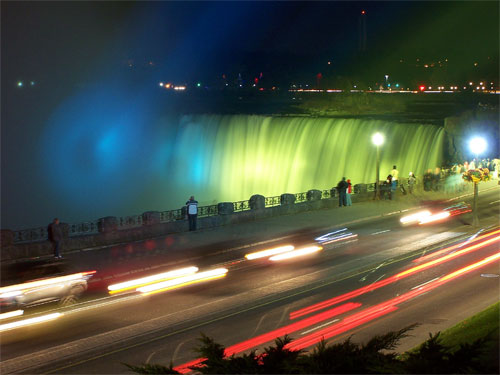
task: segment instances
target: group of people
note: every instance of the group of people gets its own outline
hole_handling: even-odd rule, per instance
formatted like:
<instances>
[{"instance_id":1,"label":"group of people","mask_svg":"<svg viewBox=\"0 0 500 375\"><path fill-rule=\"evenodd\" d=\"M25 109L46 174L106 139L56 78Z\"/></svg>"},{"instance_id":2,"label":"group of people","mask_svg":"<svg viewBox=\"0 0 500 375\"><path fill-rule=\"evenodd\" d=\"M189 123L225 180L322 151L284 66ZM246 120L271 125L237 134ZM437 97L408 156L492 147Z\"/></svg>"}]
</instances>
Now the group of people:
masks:
<instances>
[{"instance_id":1,"label":"group of people","mask_svg":"<svg viewBox=\"0 0 500 375\"><path fill-rule=\"evenodd\" d=\"M352 204L351 196L352 192L352 185L350 179L346 179L344 176L340 182L338 183L336 188L339 194L339 207L346 206L351 206Z\"/></svg>"}]
</instances>

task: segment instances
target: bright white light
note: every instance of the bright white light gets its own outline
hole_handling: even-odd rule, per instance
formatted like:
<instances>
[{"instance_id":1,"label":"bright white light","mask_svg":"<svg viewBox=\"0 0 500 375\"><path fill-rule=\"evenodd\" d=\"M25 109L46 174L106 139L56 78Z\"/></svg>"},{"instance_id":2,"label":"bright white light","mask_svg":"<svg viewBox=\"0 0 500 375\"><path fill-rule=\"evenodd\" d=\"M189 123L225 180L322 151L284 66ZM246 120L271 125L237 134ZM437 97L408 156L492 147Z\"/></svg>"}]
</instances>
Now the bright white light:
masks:
<instances>
[{"instance_id":1,"label":"bright white light","mask_svg":"<svg viewBox=\"0 0 500 375\"><path fill-rule=\"evenodd\" d=\"M480 137L476 137L472 139L471 139L469 143L469 147L472 152L477 155L481 154L482 153L486 150L487 144L484 138Z\"/></svg>"},{"instance_id":2,"label":"bright white light","mask_svg":"<svg viewBox=\"0 0 500 375\"><path fill-rule=\"evenodd\" d=\"M8 319L9 318L18 316L23 315L24 311L22 310L16 310L14 311L9 312L1 314L0 315L0 320Z\"/></svg>"},{"instance_id":3,"label":"bright white light","mask_svg":"<svg viewBox=\"0 0 500 375\"><path fill-rule=\"evenodd\" d=\"M440 220L444 219L450 216L450 213L447 211L445 211L440 213L426 217L422 218L419 220L419 224L424 224Z\"/></svg>"},{"instance_id":4,"label":"bright white light","mask_svg":"<svg viewBox=\"0 0 500 375\"><path fill-rule=\"evenodd\" d=\"M35 324L45 322L47 321L56 319L63 315L62 313L52 313L54 314L50 314L38 317L13 322L0 325L0 332L17 328Z\"/></svg>"},{"instance_id":5,"label":"bright white light","mask_svg":"<svg viewBox=\"0 0 500 375\"><path fill-rule=\"evenodd\" d=\"M188 267L180 269L171 271L153 275L120 283L107 286L110 293L124 291L160 281L164 281L168 279L171 279L196 273L198 271L198 267Z\"/></svg>"},{"instance_id":6,"label":"bright white light","mask_svg":"<svg viewBox=\"0 0 500 375\"><path fill-rule=\"evenodd\" d=\"M294 246L290 245L285 245L287 246L283 246L265 250L248 254L244 256L249 260L251 260L266 257L275 255L290 251L294 249Z\"/></svg>"},{"instance_id":7,"label":"bright white light","mask_svg":"<svg viewBox=\"0 0 500 375\"><path fill-rule=\"evenodd\" d=\"M224 268L219 268L213 270L197 273L190 275L149 285L138 288L137 291L145 294L149 294L168 290L177 288L199 282L211 280L217 278L223 277L227 274L228 270Z\"/></svg>"},{"instance_id":8,"label":"bright white light","mask_svg":"<svg viewBox=\"0 0 500 375\"><path fill-rule=\"evenodd\" d=\"M372 137L372 141L374 145L379 146L383 144L384 142L384 136L380 133L374 133Z\"/></svg>"},{"instance_id":9,"label":"bright white light","mask_svg":"<svg viewBox=\"0 0 500 375\"><path fill-rule=\"evenodd\" d=\"M311 246L280 254L276 255L269 258L269 260L273 261L277 261L306 255L311 254L315 252L317 252L323 249L321 246Z\"/></svg>"},{"instance_id":10,"label":"bright white light","mask_svg":"<svg viewBox=\"0 0 500 375\"><path fill-rule=\"evenodd\" d=\"M49 285L56 284L68 281L82 279L86 275L95 273L95 271L86 272L73 274L69 275L56 277L19 284L9 286L0 288L0 294L4 296L4 293L17 292L22 292L22 290L32 288Z\"/></svg>"},{"instance_id":11,"label":"bright white light","mask_svg":"<svg viewBox=\"0 0 500 375\"><path fill-rule=\"evenodd\" d=\"M406 224L419 221L420 220L431 215L430 211L426 210L425 211L421 211L414 214L408 215L401 218L400 221L401 223Z\"/></svg>"},{"instance_id":12,"label":"bright white light","mask_svg":"<svg viewBox=\"0 0 500 375\"><path fill-rule=\"evenodd\" d=\"M164 83L162 81L161 83L160 81L159 86L163 87Z\"/></svg>"}]
</instances>

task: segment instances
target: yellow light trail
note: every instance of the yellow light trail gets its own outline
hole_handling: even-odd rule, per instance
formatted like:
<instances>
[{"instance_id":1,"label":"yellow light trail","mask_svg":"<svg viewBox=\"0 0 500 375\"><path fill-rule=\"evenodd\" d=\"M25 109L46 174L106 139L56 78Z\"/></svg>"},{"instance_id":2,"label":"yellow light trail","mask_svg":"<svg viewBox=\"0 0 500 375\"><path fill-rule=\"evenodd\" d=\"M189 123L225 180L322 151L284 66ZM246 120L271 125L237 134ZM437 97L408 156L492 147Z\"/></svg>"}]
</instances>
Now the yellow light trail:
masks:
<instances>
[{"instance_id":1,"label":"yellow light trail","mask_svg":"<svg viewBox=\"0 0 500 375\"><path fill-rule=\"evenodd\" d=\"M249 260L251 260L266 257L275 255L294 250L294 246L290 245L285 245L287 246L283 246L251 253L244 256Z\"/></svg>"},{"instance_id":2,"label":"yellow light trail","mask_svg":"<svg viewBox=\"0 0 500 375\"><path fill-rule=\"evenodd\" d=\"M321 246L309 246L311 247L306 247L292 251L289 252L276 255L269 258L272 261L276 261L294 258L295 257L311 254L319 251L323 249Z\"/></svg>"},{"instance_id":3,"label":"yellow light trail","mask_svg":"<svg viewBox=\"0 0 500 375\"><path fill-rule=\"evenodd\" d=\"M174 279L161 282L144 286L137 289L136 290L140 292L144 295L148 295L178 288L200 282L202 282L224 277L228 271L226 268L218 268L213 270L197 273L190 275L185 276Z\"/></svg>"},{"instance_id":4,"label":"yellow light trail","mask_svg":"<svg viewBox=\"0 0 500 375\"><path fill-rule=\"evenodd\" d=\"M164 281L188 275L196 273L198 271L198 267L193 266L162 273L149 276L120 283L109 285L108 288L110 294L113 294L133 289L160 281Z\"/></svg>"}]
</instances>

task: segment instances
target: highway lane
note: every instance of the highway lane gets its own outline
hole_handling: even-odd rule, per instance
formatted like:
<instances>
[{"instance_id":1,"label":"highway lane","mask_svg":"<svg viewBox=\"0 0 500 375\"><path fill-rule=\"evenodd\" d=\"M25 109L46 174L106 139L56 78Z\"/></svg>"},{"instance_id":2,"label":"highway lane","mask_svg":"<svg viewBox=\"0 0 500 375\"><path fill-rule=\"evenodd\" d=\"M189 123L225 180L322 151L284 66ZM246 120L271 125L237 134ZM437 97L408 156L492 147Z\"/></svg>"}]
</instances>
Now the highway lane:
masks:
<instances>
[{"instance_id":1,"label":"highway lane","mask_svg":"<svg viewBox=\"0 0 500 375\"><path fill-rule=\"evenodd\" d=\"M438 225L422 227L400 227L397 216L372 221L369 225L364 224L354 225L348 229L359 235L355 242L343 243L326 249L319 254L304 261L282 265L271 265L266 262L240 262L228 267L230 271L225 279L145 298L133 296L128 297L118 303L112 303L116 298L105 300L109 304L67 315L55 322L35 327L2 333L2 359L7 360L80 339L93 338L100 334L118 330L128 330L116 339L123 340L128 336L138 335L133 328L142 329L139 324L154 320L150 328L153 334L164 329L186 326L193 322L206 320L206 317L215 317L221 313L251 305L258 301L273 300L276 296L290 294L308 286L338 279L372 265L376 267L390 259L410 253L424 247L460 236L466 231L460 218ZM488 220L488 216L498 211L496 205L490 204L491 199L485 193L483 205L482 219ZM380 268L368 271L364 282L377 275ZM311 235L303 234L296 241L306 243L311 241ZM235 260L245 254L231 254ZM211 259L206 259L206 264L210 265ZM103 346L107 345L104 339Z\"/></svg>"},{"instance_id":2,"label":"highway lane","mask_svg":"<svg viewBox=\"0 0 500 375\"><path fill-rule=\"evenodd\" d=\"M386 301L414 292L457 270L498 252L498 242L456 260L397 281L381 288L350 298L339 304L325 307L298 318L294 318L294 312L352 291L353 284L359 287L372 285L408 268L407 260L396 261L380 267L374 272L370 271L357 274L347 278L298 292L294 295L283 296L263 303L259 306L248 306L211 321L202 321L190 328L160 331L138 345L138 341L129 343L129 347L107 355L98 354L94 360L74 364L70 366L62 365L58 373L121 373L126 372L121 362L138 364L147 362L168 364L172 359L178 365L194 358L192 350L201 331L228 346L257 339L259 335L274 331L279 327L290 326L295 322L305 321L331 308L353 304L360 304L352 310L304 326L289 333L297 340L320 330L333 327L337 319L341 320ZM333 341L344 340L348 335L355 334L356 340L365 340L375 334L379 334L404 327L414 323L422 324L419 335L406 343L407 348L411 347L426 338L428 332L436 332L444 326L452 325L471 315L475 310L485 308L498 300L499 288L498 277L484 277L480 276L499 276L498 260L488 266L480 268L457 279L399 303L396 311L389 311L388 315L353 328L334 337ZM247 348L268 346L272 339L269 337L262 342L257 340ZM419 255L415 254L413 260L418 259ZM453 250L445 252L451 255Z\"/></svg>"}]
</instances>

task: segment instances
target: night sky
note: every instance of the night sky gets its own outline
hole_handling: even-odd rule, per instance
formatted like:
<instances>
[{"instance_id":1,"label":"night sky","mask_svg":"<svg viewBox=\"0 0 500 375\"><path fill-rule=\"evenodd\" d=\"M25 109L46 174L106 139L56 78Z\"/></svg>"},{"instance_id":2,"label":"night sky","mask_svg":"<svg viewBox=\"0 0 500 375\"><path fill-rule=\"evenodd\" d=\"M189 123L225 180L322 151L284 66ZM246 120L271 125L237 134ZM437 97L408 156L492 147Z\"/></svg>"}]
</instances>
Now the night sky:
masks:
<instances>
[{"instance_id":1,"label":"night sky","mask_svg":"<svg viewBox=\"0 0 500 375\"><path fill-rule=\"evenodd\" d=\"M457 71L469 72L474 61L498 63L499 35L499 2L436 1L338 2L147 2L101 1L97 2L63 1L53 2L1 1L1 180L2 228L32 226L26 206L46 212L47 219L51 217L52 192L38 187L41 176L49 179L57 163L39 158L40 141L51 135L57 143L57 134L50 133L50 124L61 117L61 106L80 104L84 94L107 88L115 90L116 96L124 92L135 93L156 89L161 80L191 84L198 81L208 85L217 82L223 74L233 80L240 72L246 81L262 73L267 82L285 85L298 81L313 81L316 74L328 69L335 74L365 74L376 79L392 69L401 59L410 60L417 58L432 61L447 58ZM358 49L358 22L362 10L366 10L367 32L367 50L362 55ZM106 96L96 96L91 101L106 100ZM498 66L493 65L498 78Z\"/></svg>"}]
</instances>

